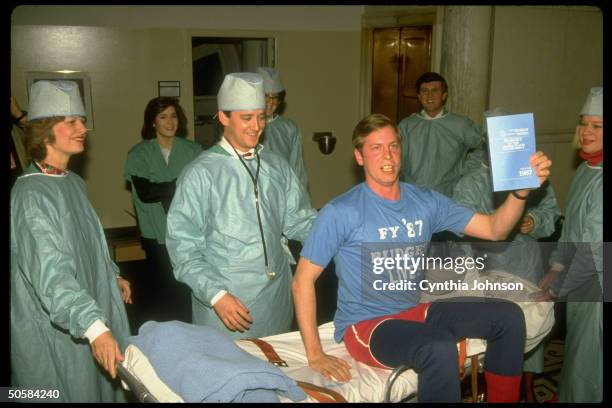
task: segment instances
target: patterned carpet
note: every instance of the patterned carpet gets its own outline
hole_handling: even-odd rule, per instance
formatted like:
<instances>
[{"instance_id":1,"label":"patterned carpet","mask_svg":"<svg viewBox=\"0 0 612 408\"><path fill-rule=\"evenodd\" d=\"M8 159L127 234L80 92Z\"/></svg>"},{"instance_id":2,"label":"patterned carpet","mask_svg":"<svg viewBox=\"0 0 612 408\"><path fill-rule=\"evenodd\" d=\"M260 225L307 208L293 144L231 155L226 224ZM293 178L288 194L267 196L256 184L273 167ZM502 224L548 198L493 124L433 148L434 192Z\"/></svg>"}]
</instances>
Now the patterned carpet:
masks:
<instances>
[{"instance_id":1,"label":"patterned carpet","mask_svg":"<svg viewBox=\"0 0 612 408\"><path fill-rule=\"evenodd\" d=\"M561 367L563 362L563 354L564 342L560 339L551 339L545 347L544 364L544 369L543 373L535 374L534 381L534 392L536 400L540 403L549 402L553 397L557 390ZM472 402L470 378L468 374L462 382L462 402ZM478 391L477 402L483 402L485 398L483 394L486 389L486 384L484 378L484 374L479 369L478 382Z\"/></svg>"},{"instance_id":2,"label":"patterned carpet","mask_svg":"<svg viewBox=\"0 0 612 408\"><path fill-rule=\"evenodd\" d=\"M534 390L535 396L538 402L542 402L549 401L556 392L560 374L561 367L563 362L563 352L564 344L563 340L551 340L545 348L544 372L535 376L534 383Z\"/></svg>"}]
</instances>

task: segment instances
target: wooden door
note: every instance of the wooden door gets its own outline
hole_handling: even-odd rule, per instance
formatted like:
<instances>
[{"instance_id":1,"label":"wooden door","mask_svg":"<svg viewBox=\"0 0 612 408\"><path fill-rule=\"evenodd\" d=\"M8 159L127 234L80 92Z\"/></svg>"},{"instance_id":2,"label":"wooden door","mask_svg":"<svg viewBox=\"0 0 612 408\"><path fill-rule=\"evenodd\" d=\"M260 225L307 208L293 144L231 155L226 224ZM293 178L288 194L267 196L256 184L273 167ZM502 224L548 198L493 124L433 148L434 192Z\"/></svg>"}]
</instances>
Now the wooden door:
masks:
<instances>
[{"instance_id":1,"label":"wooden door","mask_svg":"<svg viewBox=\"0 0 612 408\"><path fill-rule=\"evenodd\" d=\"M373 35L372 99L372 113L383 113L397 122L414 112L417 112L420 108L416 95L415 84L420 75L430 70L431 62L431 26L420 26L418 27L384 28L374 30Z\"/></svg>"}]
</instances>

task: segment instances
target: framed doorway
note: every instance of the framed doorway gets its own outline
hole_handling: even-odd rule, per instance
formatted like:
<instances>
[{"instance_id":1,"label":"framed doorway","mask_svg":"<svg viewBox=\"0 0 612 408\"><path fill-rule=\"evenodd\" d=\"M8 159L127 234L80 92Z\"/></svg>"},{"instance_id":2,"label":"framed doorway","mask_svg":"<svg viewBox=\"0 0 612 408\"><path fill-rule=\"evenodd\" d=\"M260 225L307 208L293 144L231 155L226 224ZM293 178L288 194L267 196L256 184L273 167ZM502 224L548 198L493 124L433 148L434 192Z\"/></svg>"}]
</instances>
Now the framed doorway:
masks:
<instances>
[{"instance_id":1,"label":"framed doorway","mask_svg":"<svg viewBox=\"0 0 612 408\"><path fill-rule=\"evenodd\" d=\"M234 72L254 72L258 66L275 66L275 43L274 38L207 37L194 37L192 39L192 59L194 110L194 139L206 149L213 145L220 139L221 129L217 119L213 117L217 112L217 93L226 74Z\"/></svg>"},{"instance_id":2,"label":"framed doorway","mask_svg":"<svg viewBox=\"0 0 612 408\"><path fill-rule=\"evenodd\" d=\"M399 30L403 29L425 27L429 28L429 54L427 70L439 72L441 64L441 46L444 6L365 6L364 14L362 19L359 100L359 112L360 118L377 111L384 113L398 121L403 119L402 115L407 116L409 111L414 109L414 101L411 109L409 104L405 103L409 98L405 97L404 104L398 103L398 88L391 94L383 95L384 99L390 99L394 108L377 106L376 99L381 99L381 93L385 94L374 81L374 32L378 30L391 29ZM398 86L403 83L406 93L410 92L410 75L399 78L399 68L400 54L398 49L397 57L389 57L395 59L387 63L396 63L394 73L388 80L395 78ZM403 34L406 41L410 36L408 31ZM400 46L401 35L396 45ZM407 68L405 60L402 67ZM402 55L410 57L410 53ZM408 40L411 45L414 41ZM416 77L423 73L424 71L419 73ZM379 94L375 98L374 94ZM398 104L400 109L398 114ZM405 41L404 46L408 45Z\"/></svg>"},{"instance_id":3,"label":"framed doorway","mask_svg":"<svg viewBox=\"0 0 612 408\"><path fill-rule=\"evenodd\" d=\"M420 75L431 70L432 26L415 26L413 27L379 28L373 30L371 108L372 112L385 114L396 123L407 116L420 110L420 105L418 101L415 86Z\"/></svg>"}]
</instances>

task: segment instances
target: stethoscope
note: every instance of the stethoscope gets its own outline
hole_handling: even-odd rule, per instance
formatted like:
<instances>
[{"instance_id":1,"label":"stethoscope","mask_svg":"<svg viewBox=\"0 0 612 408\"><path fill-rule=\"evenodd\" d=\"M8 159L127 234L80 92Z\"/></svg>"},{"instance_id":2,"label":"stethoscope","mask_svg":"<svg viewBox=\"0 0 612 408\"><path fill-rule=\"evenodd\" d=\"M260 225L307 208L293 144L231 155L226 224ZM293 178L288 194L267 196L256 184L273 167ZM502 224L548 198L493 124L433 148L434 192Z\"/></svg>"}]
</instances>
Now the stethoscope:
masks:
<instances>
[{"instance_id":1,"label":"stethoscope","mask_svg":"<svg viewBox=\"0 0 612 408\"><path fill-rule=\"evenodd\" d=\"M260 213L259 199L258 180L260 169L260 156L255 148L255 154L257 162L256 172L255 176L254 176L242 157L237 151L231 143L230 144L243 166L246 170L250 178L253 183L257 217L259 229L261 237L263 248L264 257L265 263L266 273L269 279L275 279L276 273L270 269L268 261L267 251L264 234Z\"/></svg>"}]
</instances>

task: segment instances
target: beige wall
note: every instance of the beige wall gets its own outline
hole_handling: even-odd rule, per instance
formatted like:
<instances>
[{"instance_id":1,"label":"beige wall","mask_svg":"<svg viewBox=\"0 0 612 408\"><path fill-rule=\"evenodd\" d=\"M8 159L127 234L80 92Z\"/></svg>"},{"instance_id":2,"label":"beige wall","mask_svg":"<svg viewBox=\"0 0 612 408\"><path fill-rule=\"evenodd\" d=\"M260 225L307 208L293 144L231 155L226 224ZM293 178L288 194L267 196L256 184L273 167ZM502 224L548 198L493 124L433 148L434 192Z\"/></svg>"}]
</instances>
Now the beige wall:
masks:
<instances>
[{"instance_id":1,"label":"beige wall","mask_svg":"<svg viewBox=\"0 0 612 408\"><path fill-rule=\"evenodd\" d=\"M157 80L181 80L181 102L189 118L193 117L191 53L191 36L274 37L277 44L277 64L288 92L286 114L300 125L304 139L304 157L310 181L313 206L320 207L333 197L345 191L358 180L350 145L351 132L367 102L367 93L359 88L363 80L362 19L365 6L20 6L12 14L11 39L11 91L26 106L25 72L70 69L88 72L91 78L95 128L90 134L84 175L92 202L105 228L135 225L135 220L125 211L133 211L131 199L122 179L123 165L128 149L138 142L144 106L149 99L157 95ZM573 172L569 163L573 152L569 145L577 113L589 87L602 82L602 14L598 9L582 7L501 7L495 6L491 73L490 106L502 106L517 112L535 112L539 145L556 160L552 179L563 207ZM331 130L338 139L334 154L323 156L312 139L312 133ZM394 10L395 14L441 13L437 8ZM433 51L439 60L439 40ZM398 17L399 23L412 20ZM443 22L437 17L437 29ZM367 12L381 10L368 7Z\"/></svg>"},{"instance_id":2,"label":"beige wall","mask_svg":"<svg viewBox=\"0 0 612 408\"><path fill-rule=\"evenodd\" d=\"M86 182L90 199L105 228L135 225L135 220L125 211L134 212L129 191L124 188L123 167L128 149L139 141L144 108L148 100L157 95L157 80L180 79L185 96L182 100L188 115L192 115L192 103L186 103L190 98L191 68L183 63L185 51L183 36L176 30L131 30L101 27L55 26L14 26L12 32L12 90L18 101L27 101L24 72L29 71L52 71L67 69L87 72L90 76L94 124L94 130L89 132L83 176Z\"/></svg>"},{"instance_id":3,"label":"beige wall","mask_svg":"<svg viewBox=\"0 0 612 408\"><path fill-rule=\"evenodd\" d=\"M574 163L575 151L571 144L579 112L591 86L603 85L603 15L598 9L591 7L531 7L497 6L494 10L494 30L491 73L490 107L503 107L515 113L533 112L539 148L553 159L552 183L563 211L571 181L575 173Z\"/></svg>"},{"instance_id":4,"label":"beige wall","mask_svg":"<svg viewBox=\"0 0 612 408\"><path fill-rule=\"evenodd\" d=\"M21 101L27 102L25 72L67 69L88 72L91 78L95 128L89 135L84 176L91 200L105 228L135 225L135 221L126 211L133 212L130 194L124 187L122 175L124 162L128 149L138 142L144 107L148 100L157 95L157 80L181 80L181 102L189 119L193 117L191 50L191 36L275 37L277 50L277 64L288 92L286 114L300 125L304 140L304 156L311 183L312 206L320 207L333 197L345 191L356 182L349 137L358 118L358 87L360 42L359 19L361 7L280 7L278 15L274 16L258 7L251 7L251 18L236 22L224 7L148 7L136 18L138 7L93 7L35 6L15 9L11 34L12 56L11 79L12 93ZM193 28L149 28L143 25L169 26L182 23L174 13L184 16L183 26L197 23L193 13L202 15L200 25L231 27L238 24L249 27L261 26L256 30L217 30ZM321 154L312 138L313 132L330 131L338 138L335 152L328 156ZM305 21L314 21L315 29L304 27L304 18L314 12L323 15L329 14L330 20L309 18ZM299 30L278 31L288 25ZM112 27L108 25L130 25L132 21L135 27ZM44 22L67 25L40 25ZM190 133L193 134L193 120L190 120ZM263 29L266 24L274 29ZM211 14L216 10L218 19Z\"/></svg>"},{"instance_id":5,"label":"beige wall","mask_svg":"<svg viewBox=\"0 0 612 408\"><path fill-rule=\"evenodd\" d=\"M358 181L355 177L351 139L353 128L360 118L358 112L360 33L312 33L286 32L278 35L278 66L288 91L286 116L295 120L300 125L304 141L304 155L305 165L308 173L312 204L315 208L320 208L332 198L344 192ZM334 151L331 155L322 155L312 138L313 132L331 131L337 139Z\"/></svg>"}]
</instances>

